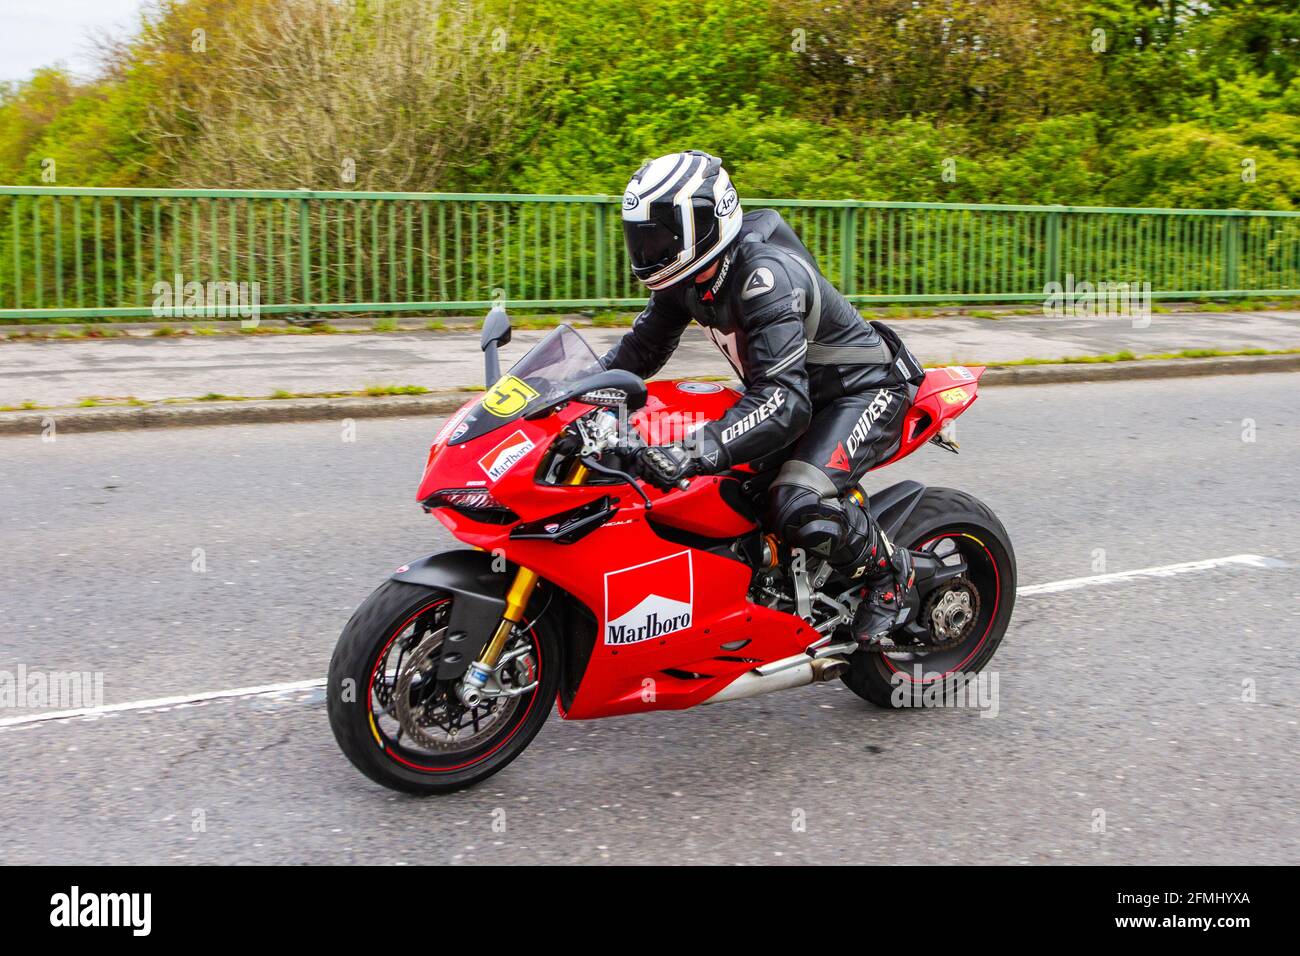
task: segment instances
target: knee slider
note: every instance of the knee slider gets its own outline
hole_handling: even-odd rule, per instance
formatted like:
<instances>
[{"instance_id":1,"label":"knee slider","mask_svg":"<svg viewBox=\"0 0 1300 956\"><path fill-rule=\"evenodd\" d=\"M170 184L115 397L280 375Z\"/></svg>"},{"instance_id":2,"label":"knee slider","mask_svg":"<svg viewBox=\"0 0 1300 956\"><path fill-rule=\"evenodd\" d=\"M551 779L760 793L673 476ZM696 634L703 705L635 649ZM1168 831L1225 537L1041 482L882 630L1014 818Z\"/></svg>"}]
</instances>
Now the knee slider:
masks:
<instances>
[{"instance_id":1,"label":"knee slider","mask_svg":"<svg viewBox=\"0 0 1300 956\"><path fill-rule=\"evenodd\" d=\"M829 560L841 546L845 529L842 512L838 501L824 499L815 491L795 484L782 484L774 489L770 503L769 526L788 544Z\"/></svg>"},{"instance_id":2,"label":"knee slider","mask_svg":"<svg viewBox=\"0 0 1300 956\"><path fill-rule=\"evenodd\" d=\"M840 547L831 556L831 563L839 570L856 571L863 568L863 573L870 573L880 555L880 543L876 524L868 512L857 500L850 498L843 503L845 531L840 542Z\"/></svg>"}]
</instances>

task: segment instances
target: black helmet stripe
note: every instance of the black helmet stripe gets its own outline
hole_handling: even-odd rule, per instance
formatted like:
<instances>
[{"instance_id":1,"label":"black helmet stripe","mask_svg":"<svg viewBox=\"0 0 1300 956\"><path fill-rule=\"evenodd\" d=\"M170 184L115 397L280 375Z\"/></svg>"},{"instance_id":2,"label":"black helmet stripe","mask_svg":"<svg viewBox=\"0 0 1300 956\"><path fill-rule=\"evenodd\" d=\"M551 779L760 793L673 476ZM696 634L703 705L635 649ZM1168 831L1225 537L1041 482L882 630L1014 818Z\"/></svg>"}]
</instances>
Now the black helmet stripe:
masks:
<instances>
[{"instance_id":1,"label":"black helmet stripe","mask_svg":"<svg viewBox=\"0 0 1300 956\"><path fill-rule=\"evenodd\" d=\"M637 188L636 193L640 201L630 216L625 213L625 218L632 220L646 220L650 218L650 208L653 203L668 194L678 192L685 181L689 179L701 159L688 153L679 154L671 170L661 179L650 188Z\"/></svg>"},{"instance_id":2,"label":"black helmet stripe","mask_svg":"<svg viewBox=\"0 0 1300 956\"><path fill-rule=\"evenodd\" d=\"M652 202L664 193L675 188L680 177L683 164L692 159L688 154L679 155L678 160L671 170L657 183L652 186L642 188L639 193L644 204Z\"/></svg>"}]
</instances>

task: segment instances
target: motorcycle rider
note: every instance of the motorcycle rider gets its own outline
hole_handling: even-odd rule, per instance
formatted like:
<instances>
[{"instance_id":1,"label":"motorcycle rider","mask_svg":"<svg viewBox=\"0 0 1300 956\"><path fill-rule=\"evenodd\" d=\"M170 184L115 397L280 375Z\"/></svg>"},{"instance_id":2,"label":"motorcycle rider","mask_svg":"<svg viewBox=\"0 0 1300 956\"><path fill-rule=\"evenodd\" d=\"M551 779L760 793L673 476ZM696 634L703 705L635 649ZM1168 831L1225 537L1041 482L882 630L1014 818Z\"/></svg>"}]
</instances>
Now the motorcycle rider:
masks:
<instances>
[{"instance_id":1,"label":"motorcycle rider","mask_svg":"<svg viewBox=\"0 0 1300 956\"><path fill-rule=\"evenodd\" d=\"M604 366L650 378L666 364L692 318L701 325L744 383L743 397L721 418L696 429L685 444L652 445L638 451L636 465L642 477L666 489L688 475L717 473L747 461L760 470L783 461L768 493L765 525L790 545L827 560L840 574L863 581L865 594L854 629L861 641L879 638L893 626L913 580L910 558L905 548L894 548L871 516L859 482L868 469L897 450L904 416L924 371L893 331L880 322L868 323L820 272L812 255L775 210L745 213L720 158L692 149L647 162L632 177L623 198L622 221L633 272L651 291L648 303L626 335L601 359Z\"/></svg>"}]
</instances>

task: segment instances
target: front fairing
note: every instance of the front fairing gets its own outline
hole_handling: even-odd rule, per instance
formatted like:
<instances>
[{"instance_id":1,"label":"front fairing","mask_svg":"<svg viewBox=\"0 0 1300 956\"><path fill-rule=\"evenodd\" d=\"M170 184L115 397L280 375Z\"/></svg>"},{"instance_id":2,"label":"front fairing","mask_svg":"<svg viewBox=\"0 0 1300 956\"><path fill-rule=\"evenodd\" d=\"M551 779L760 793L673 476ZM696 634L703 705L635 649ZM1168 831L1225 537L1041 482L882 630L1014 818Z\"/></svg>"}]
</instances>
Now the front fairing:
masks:
<instances>
[{"instance_id":1,"label":"front fairing","mask_svg":"<svg viewBox=\"0 0 1300 956\"><path fill-rule=\"evenodd\" d=\"M551 403L571 383L601 370L599 360L581 334L564 323L542 338L504 375L489 387L448 437L446 443L451 446L469 442L510 425Z\"/></svg>"},{"instance_id":2,"label":"front fairing","mask_svg":"<svg viewBox=\"0 0 1300 956\"><path fill-rule=\"evenodd\" d=\"M416 498L423 503L436 493L452 489L479 489L490 494L522 521L537 520L575 507L610 493L608 485L561 486L538 481L538 472L555 438L569 423L593 407L576 401L551 414L533 421L519 416L504 428L492 428L474 438L465 438L457 444L434 444ZM462 541L486 548L509 533L509 526L481 523L444 506L432 512ZM448 423L453 433L461 425ZM472 403L461 411L468 416Z\"/></svg>"}]
</instances>

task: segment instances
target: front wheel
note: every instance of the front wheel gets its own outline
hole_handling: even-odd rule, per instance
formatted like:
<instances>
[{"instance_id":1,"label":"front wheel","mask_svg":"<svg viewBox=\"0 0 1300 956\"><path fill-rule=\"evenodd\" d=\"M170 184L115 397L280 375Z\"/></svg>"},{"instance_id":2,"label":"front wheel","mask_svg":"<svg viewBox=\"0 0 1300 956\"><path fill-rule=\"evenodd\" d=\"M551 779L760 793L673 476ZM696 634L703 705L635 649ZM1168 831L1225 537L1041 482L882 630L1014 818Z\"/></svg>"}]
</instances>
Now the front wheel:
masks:
<instances>
[{"instance_id":1,"label":"front wheel","mask_svg":"<svg viewBox=\"0 0 1300 956\"><path fill-rule=\"evenodd\" d=\"M431 588L390 580L376 589L356 611L341 634L330 664L327 686L327 709L331 727L342 752L364 775L391 789L423 795L449 792L473 785L502 769L528 746L547 718L559 684L560 644L553 628L536 623L517 627L501 658L510 662L502 670L501 687L508 690L531 688L515 696L489 697L473 708L461 703L455 682L435 679L454 596Z\"/></svg>"},{"instance_id":2,"label":"front wheel","mask_svg":"<svg viewBox=\"0 0 1300 956\"><path fill-rule=\"evenodd\" d=\"M917 552L926 552L943 564L966 563L967 572L923 601L919 612L926 621L934 618L937 609L940 620L960 621L955 644L936 651L869 652L862 649L849 657L850 666L841 679L860 697L883 707L901 707L916 699L917 684L928 686L939 680L952 687L985 667L1002 640L1010 620L1016 596L1016 568L1013 548L1002 523L985 504L966 492L945 488L928 488L895 537L895 543ZM944 617L946 601L969 612L969 616ZM942 635L952 645L951 629Z\"/></svg>"}]
</instances>

